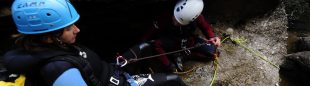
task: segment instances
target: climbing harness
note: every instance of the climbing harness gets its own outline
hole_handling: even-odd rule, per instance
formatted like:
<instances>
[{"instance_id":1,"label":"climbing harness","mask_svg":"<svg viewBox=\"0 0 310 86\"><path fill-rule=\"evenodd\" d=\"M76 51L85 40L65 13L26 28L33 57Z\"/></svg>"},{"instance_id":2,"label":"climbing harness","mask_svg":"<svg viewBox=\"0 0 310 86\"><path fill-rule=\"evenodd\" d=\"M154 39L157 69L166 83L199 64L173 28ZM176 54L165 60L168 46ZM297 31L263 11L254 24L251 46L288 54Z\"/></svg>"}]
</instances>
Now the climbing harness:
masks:
<instances>
[{"instance_id":1,"label":"climbing harness","mask_svg":"<svg viewBox=\"0 0 310 86\"><path fill-rule=\"evenodd\" d=\"M126 73L122 71L121 72L121 67L125 66L127 64L127 60L125 59L121 56L117 56L116 61L115 68L116 68L113 73L109 80L109 81L115 85L119 85L120 81L119 78L121 74Z\"/></svg>"},{"instance_id":2,"label":"climbing harness","mask_svg":"<svg viewBox=\"0 0 310 86\"><path fill-rule=\"evenodd\" d=\"M120 71L122 70L120 69L128 64L128 61L123 57L119 55L118 55L116 59L116 63L115 67L116 65L116 70L115 70L113 75L111 76L110 81L112 83L115 85L119 85L119 77L122 73L124 75L128 83L130 83L130 86L139 86L139 85L137 81L133 79L134 78L127 73L128 72Z\"/></svg>"},{"instance_id":3,"label":"climbing harness","mask_svg":"<svg viewBox=\"0 0 310 86\"><path fill-rule=\"evenodd\" d=\"M187 44L186 44L188 40L186 39L182 39L181 42L181 47L182 49L186 49L187 45L186 47ZM184 51L186 55L190 55L191 53L192 52L188 49Z\"/></svg>"},{"instance_id":4,"label":"climbing harness","mask_svg":"<svg viewBox=\"0 0 310 86\"><path fill-rule=\"evenodd\" d=\"M116 59L116 65L120 66L121 67L125 67L123 66L127 65L128 61L123 57L122 56L118 56ZM119 61L124 60L121 62Z\"/></svg>"}]
</instances>

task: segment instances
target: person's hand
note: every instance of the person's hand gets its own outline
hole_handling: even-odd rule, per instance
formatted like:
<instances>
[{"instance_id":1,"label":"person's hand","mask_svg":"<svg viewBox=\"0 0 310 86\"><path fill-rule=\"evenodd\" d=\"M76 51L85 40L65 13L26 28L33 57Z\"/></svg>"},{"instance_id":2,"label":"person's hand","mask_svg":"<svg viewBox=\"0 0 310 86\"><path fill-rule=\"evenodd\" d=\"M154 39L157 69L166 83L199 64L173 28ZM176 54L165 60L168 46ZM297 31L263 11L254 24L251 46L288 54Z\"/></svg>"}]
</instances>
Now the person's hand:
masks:
<instances>
[{"instance_id":1,"label":"person's hand","mask_svg":"<svg viewBox=\"0 0 310 86\"><path fill-rule=\"evenodd\" d=\"M218 37L213 37L212 39L211 37L209 41L215 45L217 46L215 47L219 47L221 43L221 39Z\"/></svg>"}]
</instances>

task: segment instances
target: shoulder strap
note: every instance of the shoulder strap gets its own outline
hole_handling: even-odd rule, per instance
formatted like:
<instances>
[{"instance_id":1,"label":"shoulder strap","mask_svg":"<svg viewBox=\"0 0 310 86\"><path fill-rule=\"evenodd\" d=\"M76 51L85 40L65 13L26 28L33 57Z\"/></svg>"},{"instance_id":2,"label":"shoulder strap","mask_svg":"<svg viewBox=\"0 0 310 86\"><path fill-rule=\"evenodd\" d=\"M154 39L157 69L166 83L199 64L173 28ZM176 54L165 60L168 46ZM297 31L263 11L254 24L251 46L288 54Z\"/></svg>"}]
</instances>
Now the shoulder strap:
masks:
<instances>
[{"instance_id":1,"label":"shoulder strap","mask_svg":"<svg viewBox=\"0 0 310 86\"><path fill-rule=\"evenodd\" d=\"M63 55L61 56L56 56L52 58L49 60L48 61L48 62L59 61L64 61L69 62L79 69L79 70L81 73L83 78L86 79L86 83L90 84L92 86L104 86L102 82L98 79L96 77L94 74L92 67L91 67L89 62L84 59L80 57L77 57L69 55Z\"/></svg>"}]
</instances>

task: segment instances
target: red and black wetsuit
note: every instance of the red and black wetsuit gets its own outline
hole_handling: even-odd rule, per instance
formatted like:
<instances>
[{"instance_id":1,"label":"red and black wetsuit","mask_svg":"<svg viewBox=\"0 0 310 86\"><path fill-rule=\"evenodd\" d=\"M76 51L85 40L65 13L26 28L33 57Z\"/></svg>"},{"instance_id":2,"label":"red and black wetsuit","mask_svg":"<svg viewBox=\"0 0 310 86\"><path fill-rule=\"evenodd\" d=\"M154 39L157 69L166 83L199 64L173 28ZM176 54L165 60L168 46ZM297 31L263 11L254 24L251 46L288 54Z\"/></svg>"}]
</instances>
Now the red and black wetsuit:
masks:
<instances>
[{"instance_id":1,"label":"red and black wetsuit","mask_svg":"<svg viewBox=\"0 0 310 86\"><path fill-rule=\"evenodd\" d=\"M167 10L169 11L164 12L156 18L155 19L154 23L150 31L145 34L142 38L143 41L151 40L155 40L154 44L156 51L160 54L164 53L181 49L181 43L182 39L187 39L186 46L189 47L193 46L198 43L205 43L205 41L196 34L196 28L199 28L202 33L206 38L207 39L213 38L214 34L212 28L208 22L203 15L201 15L193 22L188 25L184 26L175 26L174 27L172 18L173 16L173 11L171 10ZM209 54L214 52L215 47L212 45L206 45L195 49L192 51L198 51L202 52L201 54L205 55L209 55ZM169 59L166 55L164 55L160 57L160 59L164 65L168 66L171 65Z\"/></svg>"}]
</instances>

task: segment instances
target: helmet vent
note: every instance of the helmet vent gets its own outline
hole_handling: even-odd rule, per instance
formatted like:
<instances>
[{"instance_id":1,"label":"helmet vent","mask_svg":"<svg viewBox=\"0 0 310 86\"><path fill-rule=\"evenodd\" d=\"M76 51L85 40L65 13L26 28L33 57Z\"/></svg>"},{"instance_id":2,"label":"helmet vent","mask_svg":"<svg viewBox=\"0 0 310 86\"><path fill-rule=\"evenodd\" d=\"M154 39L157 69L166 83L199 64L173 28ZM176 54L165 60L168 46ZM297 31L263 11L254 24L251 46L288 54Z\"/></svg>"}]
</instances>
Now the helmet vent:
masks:
<instances>
[{"instance_id":1,"label":"helmet vent","mask_svg":"<svg viewBox=\"0 0 310 86\"><path fill-rule=\"evenodd\" d=\"M183 6L180 6L181 10L183 9Z\"/></svg>"},{"instance_id":2,"label":"helmet vent","mask_svg":"<svg viewBox=\"0 0 310 86\"><path fill-rule=\"evenodd\" d=\"M19 16L16 17L19 19L21 19L21 17Z\"/></svg>"},{"instance_id":3,"label":"helmet vent","mask_svg":"<svg viewBox=\"0 0 310 86\"><path fill-rule=\"evenodd\" d=\"M178 12L181 10L178 8L175 10Z\"/></svg>"},{"instance_id":4,"label":"helmet vent","mask_svg":"<svg viewBox=\"0 0 310 86\"><path fill-rule=\"evenodd\" d=\"M46 13L47 16L51 16L51 14L50 13Z\"/></svg>"}]
</instances>

